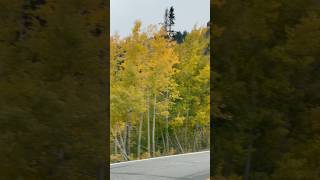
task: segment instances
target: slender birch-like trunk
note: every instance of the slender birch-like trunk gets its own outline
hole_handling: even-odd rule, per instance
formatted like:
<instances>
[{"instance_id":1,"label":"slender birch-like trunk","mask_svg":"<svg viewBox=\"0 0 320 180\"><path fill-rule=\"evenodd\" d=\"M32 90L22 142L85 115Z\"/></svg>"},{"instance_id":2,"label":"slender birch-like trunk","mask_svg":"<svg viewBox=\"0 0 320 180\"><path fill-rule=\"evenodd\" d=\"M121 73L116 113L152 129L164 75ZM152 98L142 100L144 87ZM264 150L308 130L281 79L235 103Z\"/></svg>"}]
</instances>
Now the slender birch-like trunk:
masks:
<instances>
[{"instance_id":1,"label":"slender birch-like trunk","mask_svg":"<svg viewBox=\"0 0 320 180\"><path fill-rule=\"evenodd\" d=\"M125 126L123 140L124 138L124 142L123 146L124 144L124 149L126 152L127 155L127 136L128 130L127 132L128 128L128 119L126 118L125 122Z\"/></svg>"},{"instance_id":2,"label":"slender birch-like trunk","mask_svg":"<svg viewBox=\"0 0 320 180\"><path fill-rule=\"evenodd\" d=\"M115 140L117 140L116 143L118 143L120 146L123 145L122 146L125 151L125 140L123 139L121 131L117 132L116 133L115 139L116 137L117 139L117 135L119 134L120 140L120 142L119 143L118 139ZM119 130L119 126L117 122L117 127ZM120 143L121 141L121 144L121 145L120 145Z\"/></svg>"},{"instance_id":3,"label":"slender birch-like trunk","mask_svg":"<svg viewBox=\"0 0 320 180\"><path fill-rule=\"evenodd\" d=\"M166 141L164 137L163 131L161 129L161 133L163 144L163 153L166 153L166 145L165 141Z\"/></svg>"},{"instance_id":4,"label":"slender birch-like trunk","mask_svg":"<svg viewBox=\"0 0 320 180\"><path fill-rule=\"evenodd\" d=\"M137 155L138 159L140 159L141 149L141 137L142 131L143 117L143 113L141 113L139 125L138 143Z\"/></svg>"},{"instance_id":5,"label":"slender birch-like trunk","mask_svg":"<svg viewBox=\"0 0 320 180\"><path fill-rule=\"evenodd\" d=\"M180 143L177 135L175 131L174 132L174 133L178 146L179 147L181 152L184 153L184 151Z\"/></svg>"},{"instance_id":6,"label":"slender birch-like trunk","mask_svg":"<svg viewBox=\"0 0 320 180\"><path fill-rule=\"evenodd\" d=\"M114 137L114 139L116 143L116 144L118 147L120 151L122 156L125 160L129 160L129 158L125 150L125 148L121 147L121 146L117 138L118 137Z\"/></svg>"},{"instance_id":7,"label":"slender birch-like trunk","mask_svg":"<svg viewBox=\"0 0 320 180\"><path fill-rule=\"evenodd\" d=\"M197 151L198 149L198 143L199 145L198 140L198 125L196 125L196 127L194 129L194 138L193 151Z\"/></svg>"},{"instance_id":8,"label":"slender birch-like trunk","mask_svg":"<svg viewBox=\"0 0 320 180\"><path fill-rule=\"evenodd\" d=\"M189 148L188 137L188 133L189 117L190 103L187 99L187 109L186 116L185 127L184 142L185 149L189 149L188 146ZM190 94L190 86L188 86L188 97Z\"/></svg>"},{"instance_id":9,"label":"slender birch-like trunk","mask_svg":"<svg viewBox=\"0 0 320 180\"><path fill-rule=\"evenodd\" d=\"M167 114L166 117L166 136L165 134L166 140L166 147L165 151L168 152L169 152L170 149L169 144L169 139L168 134L169 136L168 129L168 124L169 114ZM169 91L167 91L167 99L169 103ZM169 104L167 110L169 113Z\"/></svg>"},{"instance_id":10,"label":"slender birch-like trunk","mask_svg":"<svg viewBox=\"0 0 320 180\"><path fill-rule=\"evenodd\" d=\"M150 94L148 94L147 101L147 127L148 125L147 130L147 141L148 151L148 155L149 157L151 152L150 143Z\"/></svg>"},{"instance_id":11,"label":"slender birch-like trunk","mask_svg":"<svg viewBox=\"0 0 320 180\"><path fill-rule=\"evenodd\" d=\"M184 145L185 149L188 149L188 143L189 145L188 140L188 132L189 118L189 104L187 110L186 114L185 129L184 134L185 132L184 137Z\"/></svg>"},{"instance_id":12,"label":"slender birch-like trunk","mask_svg":"<svg viewBox=\"0 0 320 180\"><path fill-rule=\"evenodd\" d=\"M156 120L156 94L154 95L154 99L153 114L153 121L152 136L152 155L154 158L155 154L155 136Z\"/></svg>"},{"instance_id":13,"label":"slender birch-like trunk","mask_svg":"<svg viewBox=\"0 0 320 180\"><path fill-rule=\"evenodd\" d=\"M133 117L133 112L130 112L129 117L129 119L127 127L127 144L126 142L127 146L127 155L129 156L131 152L131 143L130 145L131 141L130 143L131 135L131 129Z\"/></svg>"},{"instance_id":14,"label":"slender birch-like trunk","mask_svg":"<svg viewBox=\"0 0 320 180\"><path fill-rule=\"evenodd\" d=\"M118 154L118 152L117 149L118 151L117 145L115 139L114 141L114 154ZM116 134L116 136L117 136L117 135Z\"/></svg>"}]
</instances>

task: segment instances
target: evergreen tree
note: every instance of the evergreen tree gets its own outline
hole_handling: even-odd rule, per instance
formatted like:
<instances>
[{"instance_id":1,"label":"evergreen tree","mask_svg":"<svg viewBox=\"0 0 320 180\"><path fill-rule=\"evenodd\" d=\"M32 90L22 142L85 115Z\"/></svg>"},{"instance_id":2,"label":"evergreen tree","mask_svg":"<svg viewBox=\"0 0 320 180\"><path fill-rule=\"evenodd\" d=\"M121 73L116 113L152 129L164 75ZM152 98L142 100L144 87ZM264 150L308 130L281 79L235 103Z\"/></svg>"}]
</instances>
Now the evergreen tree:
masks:
<instances>
[{"instance_id":1,"label":"evergreen tree","mask_svg":"<svg viewBox=\"0 0 320 180\"><path fill-rule=\"evenodd\" d=\"M173 38L175 35L175 31L171 28L174 26L175 22L175 15L173 6L171 6L170 9L166 9L165 11L164 20L164 27L167 33L169 38Z\"/></svg>"}]
</instances>

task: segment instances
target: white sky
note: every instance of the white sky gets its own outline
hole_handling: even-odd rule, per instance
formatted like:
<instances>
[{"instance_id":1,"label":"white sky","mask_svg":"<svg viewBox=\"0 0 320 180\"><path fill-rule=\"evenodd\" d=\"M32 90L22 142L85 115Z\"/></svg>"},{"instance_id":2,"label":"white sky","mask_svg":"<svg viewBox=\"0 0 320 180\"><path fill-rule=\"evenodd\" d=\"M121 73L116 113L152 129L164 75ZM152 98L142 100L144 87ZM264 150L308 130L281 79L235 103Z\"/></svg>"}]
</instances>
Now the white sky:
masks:
<instances>
[{"instance_id":1,"label":"white sky","mask_svg":"<svg viewBox=\"0 0 320 180\"><path fill-rule=\"evenodd\" d=\"M163 18L165 9L171 6L174 6L176 19L173 29L177 31L182 31L186 30L189 31L195 26L193 25L204 26L210 19L210 0L111 0L110 5L110 30L111 34L118 32L121 37L128 36L130 33L135 21L140 19L142 22L142 28L144 28L151 24L156 25L159 23L163 22Z\"/></svg>"}]
</instances>

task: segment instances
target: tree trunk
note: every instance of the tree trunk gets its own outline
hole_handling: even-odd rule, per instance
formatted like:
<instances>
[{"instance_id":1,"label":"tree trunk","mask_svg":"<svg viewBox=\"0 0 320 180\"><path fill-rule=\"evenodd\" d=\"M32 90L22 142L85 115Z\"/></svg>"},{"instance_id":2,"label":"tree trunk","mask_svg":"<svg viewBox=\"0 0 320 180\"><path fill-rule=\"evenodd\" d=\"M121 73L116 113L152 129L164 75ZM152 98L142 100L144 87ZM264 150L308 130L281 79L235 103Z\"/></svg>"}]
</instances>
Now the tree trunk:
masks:
<instances>
[{"instance_id":1,"label":"tree trunk","mask_svg":"<svg viewBox=\"0 0 320 180\"><path fill-rule=\"evenodd\" d=\"M128 131L128 120L126 117L125 123L124 134L123 139L124 137L124 145L123 143L124 147L123 145L125 152L126 150L126 155L127 153L127 139L128 135L127 137Z\"/></svg>"},{"instance_id":2,"label":"tree trunk","mask_svg":"<svg viewBox=\"0 0 320 180\"><path fill-rule=\"evenodd\" d=\"M161 134L163 142L163 153L167 152L166 151L166 146L165 139L163 134L163 130L161 130Z\"/></svg>"},{"instance_id":3,"label":"tree trunk","mask_svg":"<svg viewBox=\"0 0 320 180\"><path fill-rule=\"evenodd\" d=\"M118 154L118 150L117 152L118 149L116 143L116 141L114 141L114 154ZM116 136L117 136L117 135L116 134Z\"/></svg>"},{"instance_id":4,"label":"tree trunk","mask_svg":"<svg viewBox=\"0 0 320 180\"><path fill-rule=\"evenodd\" d=\"M168 134L168 138L169 146L170 147L172 147L174 143L173 142L171 138L170 139L170 134ZM171 149L172 148L168 148L169 152L168 152L170 155L171 151L170 153ZM170 145L171 143L171 146Z\"/></svg>"},{"instance_id":5,"label":"tree trunk","mask_svg":"<svg viewBox=\"0 0 320 180\"><path fill-rule=\"evenodd\" d=\"M194 152L197 151L197 127L195 127L194 130L194 137L193 150Z\"/></svg>"},{"instance_id":6,"label":"tree trunk","mask_svg":"<svg viewBox=\"0 0 320 180\"><path fill-rule=\"evenodd\" d=\"M131 131L133 116L133 112L130 112L128 124L127 129L127 144L126 142L127 146L126 145L127 150L126 151L128 156L130 156L131 152L131 141L130 143L131 135Z\"/></svg>"},{"instance_id":7,"label":"tree trunk","mask_svg":"<svg viewBox=\"0 0 320 180\"><path fill-rule=\"evenodd\" d=\"M120 151L122 156L125 160L129 160L129 159L125 150L125 148L121 147L121 146L116 136L114 136L114 141L115 139L116 144L118 147Z\"/></svg>"},{"instance_id":8,"label":"tree trunk","mask_svg":"<svg viewBox=\"0 0 320 180\"><path fill-rule=\"evenodd\" d=\"M187 134L188 130L189 114L189 106L187 110L187 115L185 123L185 130L184 134L185 132L184 137L184 145L185 149L189 150L188 149L188 132Z\"/></svg>"},{"instance_id":9,"label":"tree trunk","mask_svg":"<svg viewBox=\"0 0 320 180\"><path fill-rule=\"evenodd\" d=\"M140 158L140 157L141 151L140 153L141 145L141 137L142 131L143 117L143 113L141 113L140 122L139 127L138 142L137 157L139 160Z\"/></svg>"},{"instance_id":10,"label":"tree trunk","mask_svg":"<svg viewBox=\"0 0 320 180\"><path fill-rule=\"evenodd\" d=\"M185 126L185 132L184 143L185 149L189 150L187 149L189 149L188 146L189 146L188 139L188 133L189 117L190 103L187 99L187 103L186 101L187 105L186 119ZM188 96L190 96L190 88L188 85Z\"/></svg>"},{"instance_id":11,"label":"tree trunk","mask_svg":"<svg viewBox=\"0 0 320 180\"><path fill-rule=\"evenodd\" d=\"M169 114L167 114L166 117L166 136L165 134L166 140L166 147L165 151L168 152L169 152L170 149L169 144L169 139L168 134L169 136L168 129L168 122ZM167 91L167 99L169 103L169 91ZM169 112L169 105L167 111Z\"/></svg>"},{"instance_id":12,"label":"tree trunk","mask_svg":"<svg viewBox=\"0 0 320 180\"><path fill-rule=\"evenodd\" d=\"M179 147L181 152L184 153L184 151L181 145L177 136L176 132L174 130L174 133L178 146Z\"/></svg>"},{"instance_id":13,"label":"tree trunk","mask_svg":"<svg viewBox=\"0 0 320 180\"><path fill-rule=\"evenodd\" d=\"M151 152L150 143L150 94L148 94L147 103L147 127L148 125L147 130L147 134L148 132L147 137L147 139L148 143L147 141L148 151L148 155L149 157Z\"/></svg>"},{"instance_id":14,"label":"tree trunk","mask_svg":"<svg viewBox=\"0 0 320 180\"><path fill-rule=\"evenodd\" d=\"M155 154L155 136L156 120L156 93L154 96L154 100L153 115L153 122L152 137L152 155L154 158Z\"/></svg>"},{"instance_id":15,"label":"tree trunk","mask_svg":"<svg viewBox=\"0 0 320 180\"><path fill-rule=\"evenodd\" d=\"M203 129L201 126L199 129L200 131L199 136L200 134L200 140L199 138L200 145L201 150L205 145L204 141L203 143L204 135Z\"/></svg>"},{"instance_id":16,"label":"tree trunk","mask_svg":"<svg viewBox=\"0 0 320 180\"><path fill-rule=\"evenodd\" d=\"M116 132L115 140L118 147L119 147L118 144L120 145L120 148L122 144L123 150L127 149L125 147L125 142L126 142L123 138L120 130L118 133ZM119 134L121 145L120 144L117 138L117 135ZM119 126L117 123L117 127L119 130ZM121 152L121 149L120 150Z\"/></svg>"},{"instance_id":17,"label":"tree trunk","mask_svg":"<svg viewBox=\"0 0 320 180\"><path fill-rule=\"evenodd\" d=\"M155 152L157 152L157 150L158 146L156 146L160 143L158 142L159 140L159 126L156 126L155 131Z\"/></svg>"}]
</instances>

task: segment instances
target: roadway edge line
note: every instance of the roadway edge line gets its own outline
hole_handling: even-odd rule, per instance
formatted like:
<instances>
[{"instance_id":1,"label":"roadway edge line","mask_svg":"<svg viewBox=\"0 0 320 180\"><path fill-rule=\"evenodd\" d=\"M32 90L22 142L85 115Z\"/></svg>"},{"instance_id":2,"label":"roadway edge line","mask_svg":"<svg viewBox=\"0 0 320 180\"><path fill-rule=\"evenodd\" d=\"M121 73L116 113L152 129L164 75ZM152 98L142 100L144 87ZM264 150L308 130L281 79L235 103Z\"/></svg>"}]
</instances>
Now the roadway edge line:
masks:
<instances>
[{"instance_id":1,"label":"roadway edge line","mask_svg":"<svg viewBox=\"0 0 320 180\"><path fill-rule=\"evenodd\" d=\"M150 160L161 159L173 157L182 156L189 155L198 154L210 152L209 149L208 151L204 151L189 153L180 154L165 156L150 158L146 159L136 160L121 162L115 163L111 163L110 166L124 164L132 163L137 162L145 161Z\"/></svg>"}]
</instances>

